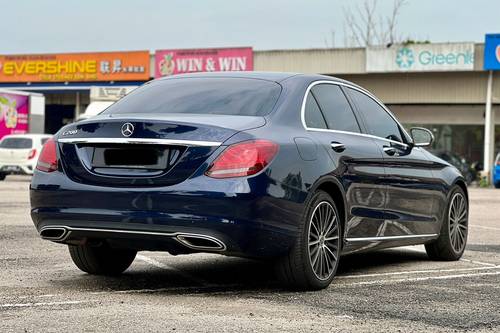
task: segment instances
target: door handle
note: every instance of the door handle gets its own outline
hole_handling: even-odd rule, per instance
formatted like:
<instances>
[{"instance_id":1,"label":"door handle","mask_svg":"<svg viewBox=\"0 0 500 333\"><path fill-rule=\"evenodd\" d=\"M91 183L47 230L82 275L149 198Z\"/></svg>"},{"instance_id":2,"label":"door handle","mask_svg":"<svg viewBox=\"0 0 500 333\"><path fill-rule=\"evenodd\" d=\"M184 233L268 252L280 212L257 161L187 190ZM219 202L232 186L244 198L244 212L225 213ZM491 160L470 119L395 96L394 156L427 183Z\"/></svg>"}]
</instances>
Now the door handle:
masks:
<instances>
[{"instance_id":1,"label":"door handle","mask_svg":"<svg viewBox=\"0 0 500 333\"><path fill-rule=\"evenodd\" d=\"M383 146L383 150L387 155L392 156L397 156L397 152L396 148L389 146Z\"/></svg>"},{"instance_id":2,"label":"door handle","mask_svg":"<svg viewBox=\"0 0 500 333\"><path fill-rule=\"evenodd\" d=\"M331 142L331 148L336 152L343 152L345 149L345 145L341 143L337 142Z\"/></svg>"}]
</instances>

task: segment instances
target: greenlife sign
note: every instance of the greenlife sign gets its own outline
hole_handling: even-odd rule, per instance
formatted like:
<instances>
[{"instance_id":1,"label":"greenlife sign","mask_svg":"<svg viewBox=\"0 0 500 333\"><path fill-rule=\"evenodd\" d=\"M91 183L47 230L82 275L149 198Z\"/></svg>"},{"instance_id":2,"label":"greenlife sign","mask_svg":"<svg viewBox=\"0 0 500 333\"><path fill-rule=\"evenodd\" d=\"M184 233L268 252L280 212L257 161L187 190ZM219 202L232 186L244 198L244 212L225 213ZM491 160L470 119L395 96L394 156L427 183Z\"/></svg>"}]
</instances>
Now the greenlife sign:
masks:
<instances>
[{"instance_id":1,"label":"greenlife sign","mask_svg":"<svg viewBox=\"0 0 500 333\"><path fill-rule=\"evenodd\" d=\"M424 44L394 45L390 47L369 47L366 51L366 72L414 72L423 71L427 72L436 71L464 71L473 70L474 66L474 43L444 43L442 44Z\"/></svg>"}]
</instances>

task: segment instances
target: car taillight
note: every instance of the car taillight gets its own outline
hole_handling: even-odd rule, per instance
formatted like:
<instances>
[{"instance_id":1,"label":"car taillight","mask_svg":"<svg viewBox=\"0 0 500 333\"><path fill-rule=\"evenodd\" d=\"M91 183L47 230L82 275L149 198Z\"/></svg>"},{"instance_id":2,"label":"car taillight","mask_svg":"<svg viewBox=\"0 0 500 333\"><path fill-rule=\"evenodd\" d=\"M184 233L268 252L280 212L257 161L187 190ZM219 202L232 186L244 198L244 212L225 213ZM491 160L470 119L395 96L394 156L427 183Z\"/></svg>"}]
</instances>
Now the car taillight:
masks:
<instances>
[{"instance_id":1,"label":"car taillight","mask_svg":"<svg viewBox=\"0 0 500 333\"><path fill-rule=\"evenodd\" d=\"M214 178L225 178L249 176L257 173L264 169L271 161L278 151L279 147L276 143L266 140L252 140L234 144L225 149L222 153L211 165L206 173L207 176Z\"/></svg>"},{"instance_id":2,"label":"car taillight","mask_svg":"<svg viewBox=\"0 0 500 333\"><path fill-rule=\"evenodd\" d=\"M28 159L33 159L36 155L37 150L35 149L31 149L28 155Z\"/></svg>"},{"instance_id":3,"label":"car taillight","mask_svg":"<svg viewBox=\"0 0 500 333\"><path fill-rule=\"evenodd\" d=\"M46 172L52 172L57 170L57 160L56 147L56 143L53 138L49 138L46 142L43 147L38 160L36 167L38 170Z\"/></svg>"}]
</instances>

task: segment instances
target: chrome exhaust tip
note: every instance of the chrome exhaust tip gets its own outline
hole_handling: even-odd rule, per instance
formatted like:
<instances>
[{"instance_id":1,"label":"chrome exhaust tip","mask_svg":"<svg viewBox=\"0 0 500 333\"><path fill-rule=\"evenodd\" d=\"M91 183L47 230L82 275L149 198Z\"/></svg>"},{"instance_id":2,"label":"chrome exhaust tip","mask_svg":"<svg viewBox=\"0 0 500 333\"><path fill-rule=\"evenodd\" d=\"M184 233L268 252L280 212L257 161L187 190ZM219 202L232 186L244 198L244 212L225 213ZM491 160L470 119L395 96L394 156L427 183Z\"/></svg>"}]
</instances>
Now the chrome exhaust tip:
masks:
<instances>
[{"instance_id":1,"label":"chrome exhaust tip","mask_svg":"<svg viewBox=\"0 0 500 333\"><path fill-rule=\"evenodd\" d=\"M175 238L179 242L185 246L192 249L196 250L205 251L222 251L226 250L226 245L220 240L214 237L205 235L195 234L177 234Z\"/></svg>"},{"instance_id":2,"label":"chrome exhaust tip","mask_svg":"<svg viewBox=\"0 0 500 333\"><path fill-rule=\"evenodd\" d=\"M59 241L64 239L68 233L67 229L63 227L45 227L41 229L39 233L41 238L44 239L54 241Z\"/></svg>"}]
</instances>

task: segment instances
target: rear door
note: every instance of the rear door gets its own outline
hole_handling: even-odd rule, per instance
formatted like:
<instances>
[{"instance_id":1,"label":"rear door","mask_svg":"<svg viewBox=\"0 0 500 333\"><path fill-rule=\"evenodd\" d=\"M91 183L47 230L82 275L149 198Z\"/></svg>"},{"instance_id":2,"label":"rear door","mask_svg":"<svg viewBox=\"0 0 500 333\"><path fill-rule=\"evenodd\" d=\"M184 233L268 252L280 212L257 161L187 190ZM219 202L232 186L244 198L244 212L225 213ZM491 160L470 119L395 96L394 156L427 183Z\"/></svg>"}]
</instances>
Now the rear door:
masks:
<instances>
[{"instance_id":1,"label":"rear door","mask_svg":"<svg viewBox=\"0 0 500 333\"><path fill-rule=\"evenodd\" d=\"M368 134L373 136L373 141L383 151L385 172L385 182L387 184L386 219L383 232L379 236L407 236L427 234L433 234L437 232L439 212L437 203L440 195L438 182L433 175L430 162L421 148L413 147L408 136L389 112L378 102L370 96L359 90L347 88L348 93L356 107L358 112L366 127Z\"/></svg>"},{"instance_id":2,"label":"rear door","mask_svg":"<svg viewBox=\"0 0 500 333\"><path fill-rule=\"evenodd\" d=\"M384 170L382 165L383 157L379 149L372 139L361 134L361 127L341 87L332 83L318 83L311 88L307 97L304 122L307 128L322 145L332 159L334 167L332 174L342 182L346 193L348 206L346 210L348 212L346 230L347 237L364 237L376 235L383 221L385 189L380 180L384 175Z\"/></svg>"}]
</instances>

